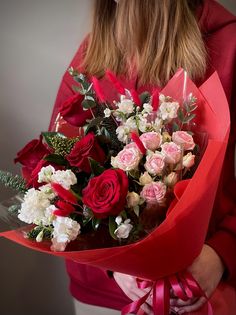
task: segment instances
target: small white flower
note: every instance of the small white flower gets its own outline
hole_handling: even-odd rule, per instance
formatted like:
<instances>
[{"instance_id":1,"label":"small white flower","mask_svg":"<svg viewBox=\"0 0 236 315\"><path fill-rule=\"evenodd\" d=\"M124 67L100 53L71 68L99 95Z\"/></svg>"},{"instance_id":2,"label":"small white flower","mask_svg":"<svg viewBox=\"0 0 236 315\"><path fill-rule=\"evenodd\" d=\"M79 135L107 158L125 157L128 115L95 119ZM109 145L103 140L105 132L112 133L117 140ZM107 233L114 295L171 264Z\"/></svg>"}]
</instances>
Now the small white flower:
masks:
<instances>
[{"instance_id":1,"label":"small white flower","mask_svg":"<svg viewBox=\"0 0 236 315\"><path fill-rule=\"evenodd\" d=\"M126 143L127 142L130 131L130 129L124 125L119 126L116 130L116 132L118 140L124 143Z\"/></svg>"},{"instance_id":2,"label":"small white flower","mask_svg":"<svg viewBox=\"0 0 236 315\"><path fill-rule=\"evenodd\" d=\"M68 217L63 217L57 216L53 222L54 230L52 236L53 236L52 243L53 244L51 248L55 251L63 251L68 243L73 240L75 240L78 235L80 232L80 224L74 220Z\"/></svg>"},{"instance_id":3,"label":"small white flower","mask_svg":"<svg viewBox=\"0 0 236 315\"><path fill-rule=\"evenodd\" d=\"M150 131L151 125L152 127L151 123L148 122L147 118L142 115L138 115L138 127L140 131L144 133L148 131L149 129Z\"/></svg>"},{"instance_id":4,"label":"small white flower","mask_svg":"<svg viewBox=\"0 0 236 315\"><path fill-rule=\"evenodd\" d=\"M143 111L141 112L146 113L152 113L153 112L153 108L151 104L147 103L144 103L143 106Z\"/></svg>"},{"instance_id":5,"label":"small white flower","mask_svg":"<svg viewBox=\"0 0 236 315\"><path fill-rule=\"evenodd\" d=\"M163 102L166 100L166 96L163 94L159 94L159 99L162 103Z\"/></svg>"},{"instance_id":6,"label":"small white flower","mask_svg":"<svg viewBox=\"0 0 236 315\"><path fill-rule=\"evenodd\" d=\"M161 119L157 117L155 120L153 125L152 126L154 130L154 131L159 132L160 132L161 129L163 125L163 123L162 119Z\"/></svg>"},{"instance_id":7,"label":"small white flower","mask_svg":"<svg viewBox=\"0 0 236 315\"><path fill-rule=\"evenodd\" d=\"M108 108L107 107L104 111L105 118L109 118L111 114L111 110Z\"/></svg>"},{"instance_id":8,"label":"small white flower","mask_svg":"<svg viewBox=\"0 0 236 315\"><path fill-rule=\"evenodd\" d=\"M121 98L120 102L118 103L117 104L118 107L120 112L122 112L124 114L129 114L133 113L134 108L134 104L132 100L129 99L124 97L124 95L122 95Z\"/></svg>"},{"instance_id":9,"label":"small white flower","mask_svg":"<svg viewBox=\"0 0 236 315\"><path fill-rule=\"evenodd\" d=\"M121 216L117 216L115 220L115 222L117 223L118 227L122 222L123 221Z\"/></svg>"},{"instance_id":10,"label":"small white flower","mask_svg":"<svg viewBox=\"0 0 236 315\"><path fill-rule=\"evenodd\" d=\"M173 119L177 117L177 112L179 107L179 103L177 102L162 102L159 108L159 112L161 119L165 120L169 120Z\"/></svg>"},{"instance_id":11,"label":"small white flower","mask_svg":"<svg viewBox=\"0 0 236 315\"><path fill-rule=\"evenodd\" d=\"M51 180L52 175L55 173L55 168L53 166L49 165L45 167L42 167L39 173L38 174L38 182L41 183L46 182L44 183L49 183Z\"/></svg>"},{"instance_id":12,"label":"small white flower","mask_svg":"<svg viewBox=\"0 0 236 315\"><path fill-rule=\"evenodd\" d=\"M121 100L118 104L117 102L117 105L119 109L119 111L120 111L125 114L130 114L132 113L134 109L134 105L132 100L122 97L121 96Z\"/></svg>"},{"instance_id":13,"label":"small white flower","mask_svg":"<svg viewBox=\"0 0 236 315\"><path fill-rule=\"evenodd\" d=\"M118 220L118 222L121 222L119 223L117 228L114 232L114 234L118 237L116 238L123 239L128 238L128 237L130 233L133 228L133 226L134 225L130 224L130 219L125 220L122 224L122 221Z\"/></svg>"},{"instance_id":14,"label":"small white flower","mask_svg":"<svg viewBox=\"0 0 236 315\"><path fill-rule=\"evenodd\" d=\"M132 129L132 131L137 130L137 126L136 122L135 117L131 116L133 117L128 118L126 122L125 121L125 125L128 129L129 127L130 132Z\"/></svg>"},{"instance_id":15,"label":"small white flower","mask_svg":"<svg viewBox=\"0 0 236 315\"><path fill-rule=\"evenodd\" d=\"M68 190L69 190L71 185L73 185L77 183L77 179L74 173L70 170L62 171L64 170L58 170L52 175L51 180L51 181L59 184L64 188Z\"/></svg>"}]
</instances>

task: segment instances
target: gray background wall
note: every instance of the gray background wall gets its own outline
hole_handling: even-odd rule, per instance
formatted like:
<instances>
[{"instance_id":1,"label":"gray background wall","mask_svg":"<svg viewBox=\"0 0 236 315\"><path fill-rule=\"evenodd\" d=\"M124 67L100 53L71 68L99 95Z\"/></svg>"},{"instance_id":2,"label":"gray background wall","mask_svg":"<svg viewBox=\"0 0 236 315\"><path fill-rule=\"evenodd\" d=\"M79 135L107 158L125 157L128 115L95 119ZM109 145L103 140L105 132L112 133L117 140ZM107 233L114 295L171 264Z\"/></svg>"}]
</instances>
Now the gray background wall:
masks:
<instances>
[{"instance_id":1,"label":"gray background wall","mask_svg":"<svg viewBox=\"0 0 236 315\"><path fill-rule=\"evenodd\" d=\"M1 0L0 5L0 153L0 169L5 169L16 173L19 169L12 164L16 152L26 143L33 138L38 136L41 130L46 130L60 80L71 59L84 35L88 32L90 25L91 0L42 0L38 1L26 0ZM73 315L73 306L67 289L68 285L63 263L61 259L30 251L6 240L0 238L0 315L49 315L53 314L60 315ZM236 13L236 0L219 1ZM0 187L0 200L10 197L8 191Z\"/></svg>"}]
</instances>

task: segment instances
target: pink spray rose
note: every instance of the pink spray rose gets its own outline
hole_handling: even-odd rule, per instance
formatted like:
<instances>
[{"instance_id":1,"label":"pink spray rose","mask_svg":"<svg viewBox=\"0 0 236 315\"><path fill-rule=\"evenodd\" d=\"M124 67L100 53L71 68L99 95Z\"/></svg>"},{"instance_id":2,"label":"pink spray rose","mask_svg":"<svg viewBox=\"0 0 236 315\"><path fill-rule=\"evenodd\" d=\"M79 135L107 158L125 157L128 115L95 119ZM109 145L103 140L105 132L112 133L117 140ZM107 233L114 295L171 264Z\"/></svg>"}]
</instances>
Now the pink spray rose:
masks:
<instances>
[{"instance_id":1,"label":"pink spray rose","mask_svg":"<svg viewBox=\"0 0 236 315\"><path fill-rule=\"evenodd\" d=\"M161 152L157 152L152 154L147 155L146 160L146 162L144 166L145 168L148 172L149 173L153 175L161 174L161 173L165 166L164 157Z\"/></svg>"},{"instance_id":2,"label":"pink spray rose","mask_svg":"<svg viewBox=\"0 0 236 315\"><path fill-rule=\"evenodd\" d=\"M159 204L163 203L165 197L166 191L166 186L163 182L159 181L157 182L153 182L144 186L141 192L141 197L149 204L155 204L159 203Z\"/></svg>"},{"instance_id":3,"label":"pink spray rose","mask_svg":"<svg viewBox=\"0 0 236 315\"><path fill-rule=\"evenodd\" d=\"M139 149L135 143L130 143L124 147L122 151L120 151L116 157L112 157L111 162L111 163L114 168L118 168L123 170L125 171L129 171L137 168L142 157L142 155Z\"/></svg>"},{"instance_id":4,"label":"pink spray rose","mask_svg":"<svg viewBox=\"0 0 236 315\"><path fill-rule=\"evenodd\" d=\"M155 151L158 147L159 149L162 139L162 137L160 133L154 132L146 132L140 136L140 140L141 140L145 148L150 150Z\"/></svg>"},{"instance_id":5,"label":"pink spray rose","mask_svg":"<svg viewBox=\"0 0 236 315\"><path fill-rule=\"evenodd\" d=\"M177 131L172 134L172 141L177 144L183 146L183 149L186 150L192 150L195 146L195 144L192 135L191 136L188 132L182 131Z\"/></svg>"},{"instance_id":6,"label":"pink spray rose","mask_svg":"<svg viewBox=\"0 0 236 315\"><path fill-rule=\"evenodd\" d=\"M162 145L161 146L162 149L161 152L164 156L165 161L166 163L175 164L179 162L181 158L181 150L180 146L176 144L173 142L167 142Z\"/></svg>"}]
</instances>

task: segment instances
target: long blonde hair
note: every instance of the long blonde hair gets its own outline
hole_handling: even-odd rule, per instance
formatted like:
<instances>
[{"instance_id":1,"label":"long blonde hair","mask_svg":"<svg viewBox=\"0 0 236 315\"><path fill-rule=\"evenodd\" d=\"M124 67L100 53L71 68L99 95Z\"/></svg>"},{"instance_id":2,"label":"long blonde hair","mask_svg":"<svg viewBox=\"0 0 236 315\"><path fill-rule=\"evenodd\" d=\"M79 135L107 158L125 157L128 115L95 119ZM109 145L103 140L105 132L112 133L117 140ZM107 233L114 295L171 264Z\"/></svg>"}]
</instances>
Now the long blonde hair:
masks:
<instances>
[{"instance_id":1,"label":"long blonde hair","mask_svg":"<svg viewBox=\"0 0 236 315\"><path fill-rule=\"evenodd\" d=\"M195 16L196 8L200 1L194 0L119 0L118 4L113 0L95 0L93 26L88 46L83 65L87 73L103 77L104 71L108 68L117 74L126 74L128 77L134 69L137 71L140 85L148 83L160 85L164 85L176 71L180 67L184 68L193 79L199 79L203 77L206 70L206 51L202 35Z\"/></svg>"}]
</instances>

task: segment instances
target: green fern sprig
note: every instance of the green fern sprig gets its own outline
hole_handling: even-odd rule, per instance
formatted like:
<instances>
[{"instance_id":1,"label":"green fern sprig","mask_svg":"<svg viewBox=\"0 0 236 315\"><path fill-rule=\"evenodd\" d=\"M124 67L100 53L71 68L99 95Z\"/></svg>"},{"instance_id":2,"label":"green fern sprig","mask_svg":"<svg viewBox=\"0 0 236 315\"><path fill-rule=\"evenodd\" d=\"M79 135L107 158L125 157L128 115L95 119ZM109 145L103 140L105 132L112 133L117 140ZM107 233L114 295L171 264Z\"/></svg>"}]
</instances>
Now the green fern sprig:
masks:
<instances>
[{"instance_id":1,"label":"green fern sprig","mask_svg":"<svg viewBox=\"0 0 236 315\"><path fill-rule=\"evenodd\" d=\"M16 191L21 193L25 193L27 190L26 183L24 179L20 176L18 175L14 175L9 172L4 171L0 170L0 184L2 184L6 187L10 188Z\"/></svg>"}]
</instances>

